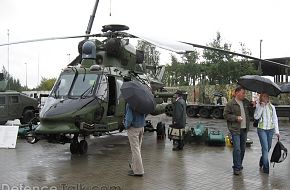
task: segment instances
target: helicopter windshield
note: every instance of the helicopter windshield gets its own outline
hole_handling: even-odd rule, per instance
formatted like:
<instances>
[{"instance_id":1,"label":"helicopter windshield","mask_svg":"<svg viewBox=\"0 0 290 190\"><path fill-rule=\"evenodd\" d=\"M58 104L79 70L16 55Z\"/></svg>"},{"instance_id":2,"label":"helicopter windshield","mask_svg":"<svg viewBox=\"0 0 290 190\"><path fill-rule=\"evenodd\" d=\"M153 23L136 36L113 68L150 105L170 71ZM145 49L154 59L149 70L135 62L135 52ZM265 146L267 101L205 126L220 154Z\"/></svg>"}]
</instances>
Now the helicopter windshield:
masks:
<instances>
[{"instance_id":1,"label":"helicopter windshield","mask_svg":"<svg viewBox=\"0 0 290 190\"><path fill-rule=\"evenodd\" d=\"M52 96L59 97L68 96L69 91L75 75L74 73L72 74L65 74L61 75L58 81L55 85L53 90L52 91L51 97Z\"/></svg>"},{"instance_id":2,"label":"helicopter windshield","mask_svg":"<svg viewBox=\"0 0 290 190\"><path fill-rule=\"evenodd\" d=\"M96 86L96 80L98 79L98 75L96 74L78 74L78 75L71 90L70 95L70 96L75 97L79 97L92 96L94 91L94 87Z\"/></svg>"}]
</instances>

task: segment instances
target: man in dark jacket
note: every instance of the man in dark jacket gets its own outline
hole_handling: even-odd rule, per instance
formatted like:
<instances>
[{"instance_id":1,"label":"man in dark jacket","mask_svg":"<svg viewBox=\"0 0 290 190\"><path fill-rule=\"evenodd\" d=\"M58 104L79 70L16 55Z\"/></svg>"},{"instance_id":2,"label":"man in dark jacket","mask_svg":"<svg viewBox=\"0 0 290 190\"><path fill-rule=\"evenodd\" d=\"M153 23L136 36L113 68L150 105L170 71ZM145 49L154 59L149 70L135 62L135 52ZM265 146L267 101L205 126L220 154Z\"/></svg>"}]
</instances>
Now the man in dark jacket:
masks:
<instances>
[{"instance_id":1,"label":"man in dark jacket","mask_svg":"<svg viewBox=\"0 0 290 190\"><path fill-rule=\"evenodd\" d=\"M245 98L246 93L244 88L240 86L238 86L235 90L235 94L233 99L228 102L224 110L224 117L227 121L227 125L232 137L233 147L234 145L233 152L233 169L234 175L239 175L241 170L243 169L242 163L244 157L247 137L247 133L249 129L250 118L249 115L249 110L251 106L249 101Z\"/></svg>"},{"instance_id":2,"label":"man in dark jacket","mask_svg":"<svg viewBox=\"0 0 290 190\"><path fill-rule=\"evenodd\" d=\"M186 120L186 103L182 95L183 93L179 90L177 90L176 95L176 100L174 104L173 117L173 128L179 129L183 129L185 128ZM173 150L182 150L184 145L183 139L181 136L179 140L173 140Z\"/></svg>"}]
</instances>

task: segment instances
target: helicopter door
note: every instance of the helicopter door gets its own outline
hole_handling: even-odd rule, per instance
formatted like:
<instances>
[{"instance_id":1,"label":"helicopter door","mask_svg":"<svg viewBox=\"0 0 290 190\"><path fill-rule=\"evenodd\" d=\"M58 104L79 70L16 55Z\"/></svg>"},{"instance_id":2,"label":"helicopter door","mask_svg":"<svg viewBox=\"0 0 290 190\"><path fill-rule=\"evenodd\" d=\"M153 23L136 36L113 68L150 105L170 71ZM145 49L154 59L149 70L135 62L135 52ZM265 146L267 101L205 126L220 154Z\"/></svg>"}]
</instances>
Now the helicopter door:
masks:
<instances>
[{"instance_id":1,"label":"helicopter door","mask_svg":"<svg viewBox=\"0 0 290 190\"><path fill-rule=\"evenodd\" d=\"M116 110L116 84L115 77L113 76L108 76L108 88L109 86L108 92L109 90L108 97L108 105L107 116L113 116L115 114Z\"/></svg>"}]
</instances>

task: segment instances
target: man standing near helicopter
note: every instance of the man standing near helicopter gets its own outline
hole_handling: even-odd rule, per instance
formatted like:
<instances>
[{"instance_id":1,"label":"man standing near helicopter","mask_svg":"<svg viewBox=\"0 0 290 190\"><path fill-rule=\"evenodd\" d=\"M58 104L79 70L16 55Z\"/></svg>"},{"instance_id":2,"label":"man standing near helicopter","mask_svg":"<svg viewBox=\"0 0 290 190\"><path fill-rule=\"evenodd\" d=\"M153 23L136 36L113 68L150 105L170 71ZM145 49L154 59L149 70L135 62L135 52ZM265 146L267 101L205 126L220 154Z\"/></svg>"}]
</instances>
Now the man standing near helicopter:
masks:
<instances>
[{"instance_id":1,"label":"man standing near helicopter","mask_svg":"<svg viewBox=\"0 0 290 190\"><path fill-rule=\"evenodd\" d=\"M132 170L129 171L128 175L131 176L137 176L142 177L144 173L144 171L141 154L141 148L144 131L145 121L145 114L143 114L136 112L127 102L126 106L125 121L125 128L127 129L128 137L130 144L132 155L132 160L130 164L129 162L129 165Z\"/></svg>"}]
</instances>

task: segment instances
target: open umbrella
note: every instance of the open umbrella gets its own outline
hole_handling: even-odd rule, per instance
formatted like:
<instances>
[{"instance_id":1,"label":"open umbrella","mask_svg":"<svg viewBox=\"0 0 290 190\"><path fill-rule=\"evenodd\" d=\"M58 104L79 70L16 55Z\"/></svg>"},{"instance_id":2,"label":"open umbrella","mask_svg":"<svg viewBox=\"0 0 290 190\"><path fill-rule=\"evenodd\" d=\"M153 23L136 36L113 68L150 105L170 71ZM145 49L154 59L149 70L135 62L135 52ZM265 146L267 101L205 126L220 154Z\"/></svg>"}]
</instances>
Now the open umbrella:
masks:
<instances>
[{"instance_id":1,"label":"open umbrella","mask_svg":"<svg viewBox=\"0 0 290 190\"><path fill-rule=\"evenodd\" d=\"M269 79L256 75L247 75L240 77L238 80L238 84L245 88L246 89L255 92L262 93L266 93L271 96L278 96L281 92L281 90L279 86L275 83Z\"/></svg>"},{"instance_id":2,"label":"open umbrella","mask_svg":"<svg viewBox=\"0 0 290 190\"><path fill-rule=\"evenodd\" d=\"M290 93L290 83L288 83L280 85L281 93Z\"/></svg>"},{"instance_id":3,"label":"open umbrella","mask_svg":"<svg viewBox=\"0 0 290 190\"><path fill-rule=\"evenodd\" d=\"M131 81L127 82L124 82L121 87L121 91L122 95L126 102L130 104L131 107L135 110L140 113L147 114L152 113L155 109L156 104L155 101L154 97L150 89L145 85L144 85L137 81Z\"/></svg>"}]
</instances>

